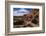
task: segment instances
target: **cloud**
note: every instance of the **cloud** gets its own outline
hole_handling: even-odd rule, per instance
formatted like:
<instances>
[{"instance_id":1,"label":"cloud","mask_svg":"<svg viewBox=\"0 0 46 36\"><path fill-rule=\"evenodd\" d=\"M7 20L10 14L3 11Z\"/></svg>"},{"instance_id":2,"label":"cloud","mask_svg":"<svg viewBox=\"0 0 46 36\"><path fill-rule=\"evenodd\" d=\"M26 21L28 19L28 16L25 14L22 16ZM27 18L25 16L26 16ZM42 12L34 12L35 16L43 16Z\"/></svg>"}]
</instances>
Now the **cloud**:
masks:
<instances>
[{"instance_id":1,"label":"cloud","mask_svg":"<svg viewBox=\"0 0 46 36\"><path fill-rule=\"evenodd\" d=\"M14 11L13 12L13 16L23 16L25 14L29 14L30 12L24 8L21 8L21 9Z\"/></svg>"}]
</instances>

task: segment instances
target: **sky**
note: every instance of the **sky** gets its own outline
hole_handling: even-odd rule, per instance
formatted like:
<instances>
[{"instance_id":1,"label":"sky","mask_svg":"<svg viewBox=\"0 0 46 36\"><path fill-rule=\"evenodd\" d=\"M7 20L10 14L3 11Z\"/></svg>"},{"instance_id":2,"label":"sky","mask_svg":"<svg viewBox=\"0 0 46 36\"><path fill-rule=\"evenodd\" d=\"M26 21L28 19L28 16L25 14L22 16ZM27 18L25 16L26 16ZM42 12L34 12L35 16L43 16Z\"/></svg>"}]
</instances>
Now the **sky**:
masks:
<instances>
[{"instance_id":1,"label":"sky","mask_svg":"<svg viewBox=\"0 0 46 36\"><path fill-rule=\"evenodd\" d=\"M24 14L28 14L32 12L29 12L33 9L31 8L13 8L13 16L23 16Z\"/></svg>"}]
</instances>

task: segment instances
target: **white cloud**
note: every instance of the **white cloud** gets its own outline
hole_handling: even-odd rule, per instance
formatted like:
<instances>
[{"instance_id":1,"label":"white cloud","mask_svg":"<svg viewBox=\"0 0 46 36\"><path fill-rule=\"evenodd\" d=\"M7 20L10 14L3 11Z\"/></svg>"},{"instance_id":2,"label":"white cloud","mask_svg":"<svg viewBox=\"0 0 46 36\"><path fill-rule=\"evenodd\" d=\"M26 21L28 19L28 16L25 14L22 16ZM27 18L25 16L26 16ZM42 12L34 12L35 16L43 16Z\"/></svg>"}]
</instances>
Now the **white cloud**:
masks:
<instances>
[{"instance_id":1,"label":"white cloud","mask_svg":"<svg viewBox=\"0 0 46 36\"><path fill-rule=\"evenodd\" d=\"M23 16L24 14L28 14L30 12L24 9L20 9L20 10L13 11L13 16Z\"/></svg>"}]
</instances>

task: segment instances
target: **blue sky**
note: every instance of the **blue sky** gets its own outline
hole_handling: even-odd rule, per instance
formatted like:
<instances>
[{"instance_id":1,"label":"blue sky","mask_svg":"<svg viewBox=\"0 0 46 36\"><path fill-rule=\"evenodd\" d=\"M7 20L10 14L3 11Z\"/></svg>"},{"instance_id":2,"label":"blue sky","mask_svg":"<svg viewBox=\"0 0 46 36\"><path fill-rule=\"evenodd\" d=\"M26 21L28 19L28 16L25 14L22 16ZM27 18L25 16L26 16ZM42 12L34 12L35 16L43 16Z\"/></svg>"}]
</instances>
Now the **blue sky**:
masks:
<instances>
[{"instance_id":1,"label":"blue sky","mask_svg":"<svg viewBox=\"0 0 46 36\"><path fill-rule=\"evenodd\" d=\"M32 10L32 8L13 8L13 11L20 10L24 10L22 9L27 10Z\"/></svg>"},{"instance_id":2,"label":"blue sky","mask_svg":"<svg viewBox=\"0 0 46 36\"><path fill-rule=\"evenodd\" d=\"M29 11L33 9L31 8L13 8L13 16L24 16L22 15L27 14L32 13Z\"/></svg>"}]
</instances>

